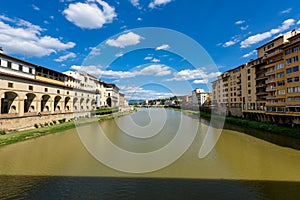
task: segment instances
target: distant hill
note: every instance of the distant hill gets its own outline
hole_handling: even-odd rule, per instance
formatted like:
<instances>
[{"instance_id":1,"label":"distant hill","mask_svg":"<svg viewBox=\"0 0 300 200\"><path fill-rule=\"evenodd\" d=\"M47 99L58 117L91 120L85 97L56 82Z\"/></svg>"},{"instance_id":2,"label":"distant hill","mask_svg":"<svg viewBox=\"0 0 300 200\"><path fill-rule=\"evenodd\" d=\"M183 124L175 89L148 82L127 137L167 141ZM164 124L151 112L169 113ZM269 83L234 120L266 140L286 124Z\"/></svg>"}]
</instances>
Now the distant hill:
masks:
<instances>
[{"instance_id":1,"label":"distant hill","mask_svg":"<svg viewBox=\"0 0 300 200\"><path fill-rule=\"evenodd\" d=\"M140 103L144 102L146 100L129 100L129 104L133 104Z\"/></svg>"}]
</instances>

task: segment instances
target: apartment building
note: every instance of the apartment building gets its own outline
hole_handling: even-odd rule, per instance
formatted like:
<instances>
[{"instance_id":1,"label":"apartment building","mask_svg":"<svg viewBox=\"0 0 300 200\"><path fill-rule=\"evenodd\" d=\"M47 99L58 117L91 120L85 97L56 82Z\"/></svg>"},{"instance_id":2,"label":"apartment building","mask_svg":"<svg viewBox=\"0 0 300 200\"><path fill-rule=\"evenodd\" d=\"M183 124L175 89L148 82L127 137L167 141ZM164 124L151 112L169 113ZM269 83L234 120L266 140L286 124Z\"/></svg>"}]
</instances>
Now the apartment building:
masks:
<instances>
[{"instance_id":1,"label":"apartment building","mask_svg":"<svg viewBox=\"0 0 300 200\"><path fill-rule=\"evenodd\" d=\"M240 116L253 118L257 120L292 124L296 123L299 124L300 108L300 84L299 80L300 76L299 67L300 45L300 31L293 30L270 41L256 49L258 55L257 59L251 60L247 63L236 68L227 71L220 75L216 81L212 82L213 102L217 107L221 107L225 105L229 113L235 116ZM229 96L227 105L223 102L227 100L223 98ZM234 81L236 77L241 77L240 82L238 79ZM237 91L237 88L241 89L241 93ZM223 84L223 90L220 90ZM222 97L221 92L224 92Z\"/></svg>"}]
</instances>

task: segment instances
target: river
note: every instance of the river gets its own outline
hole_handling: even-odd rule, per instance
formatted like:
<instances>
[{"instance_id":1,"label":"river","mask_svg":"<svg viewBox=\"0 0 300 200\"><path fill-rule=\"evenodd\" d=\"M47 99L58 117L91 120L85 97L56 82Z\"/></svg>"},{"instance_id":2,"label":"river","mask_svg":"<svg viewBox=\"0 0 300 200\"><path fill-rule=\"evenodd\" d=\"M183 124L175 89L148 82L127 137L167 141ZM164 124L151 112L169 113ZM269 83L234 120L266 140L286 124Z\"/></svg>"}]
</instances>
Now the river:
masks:
<instances>
[{"instance_id":1,"label":"river","mask_svg":"<svg viewBox=\"0 0 300 200\"><path fill-rule=\"evenodd\" d=\"M0 199L197 199L201 198L226 199L297 199L300 195L300 151L288 148L281 147L237 131L224 129L212 151L205 158L199 158L198 154L208 129L208 121L196 119L174 110L156 109L140 109L136 113L111 120L94 123L69 130L1 147L0 152ZM118 146L122 153L115 150Z\"/></svg>"}]
</instances>

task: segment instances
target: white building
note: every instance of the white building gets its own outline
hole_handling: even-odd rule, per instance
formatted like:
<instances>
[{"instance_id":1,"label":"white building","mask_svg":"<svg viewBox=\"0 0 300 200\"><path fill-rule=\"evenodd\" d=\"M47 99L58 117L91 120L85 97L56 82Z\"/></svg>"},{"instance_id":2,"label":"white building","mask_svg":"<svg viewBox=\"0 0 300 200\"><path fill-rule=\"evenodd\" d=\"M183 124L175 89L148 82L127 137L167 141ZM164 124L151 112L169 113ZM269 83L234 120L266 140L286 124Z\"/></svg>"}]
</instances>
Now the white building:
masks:
<instances>
[{"instance_id":1,"label":"white building","mask_svg":"<svg viewBox=\"0 0 300 200\"><path fill-rule=\"evenodd\" d=\"M196 88L196 89L192 91L192 104L195 105L204 106L206 102L208 97L208 93L207 93L202 89Z\"/></svg>"}]
</instances>

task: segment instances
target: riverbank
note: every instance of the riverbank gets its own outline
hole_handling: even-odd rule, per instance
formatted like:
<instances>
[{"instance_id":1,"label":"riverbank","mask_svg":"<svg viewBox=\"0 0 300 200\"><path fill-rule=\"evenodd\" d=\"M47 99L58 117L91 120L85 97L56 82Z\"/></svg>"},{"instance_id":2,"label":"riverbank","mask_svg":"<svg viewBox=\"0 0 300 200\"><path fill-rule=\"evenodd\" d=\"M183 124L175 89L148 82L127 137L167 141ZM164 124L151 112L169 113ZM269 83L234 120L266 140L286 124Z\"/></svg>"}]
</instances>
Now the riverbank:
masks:
<instances>
[{"instance_id":1,"label":"riverbank","mask_svg":"<svg viewBox=\"0 0 300 200\"><path fill-rule=\"evenodd\" d=\"M298 127L290 128L292 127L287 127L280 125L263 122L254 121L246 119L234 117L229 117L225 117L224 129L234 130L248 134L260 139L267 141L280 146L293 148L294 149L300 150L300 130ZM178 109L174 109L193 116L198 116L209 121L213 116L216 121L220 120L224 120L224 116L214 115L209 113L189 110ZM214 124L211 125L214 126Z\"/></svg>"},{"instance_id":2,"label":"riverbank","mask_svg":"<svg viewBox=\"0 0 300 200\"><path fill-rule=\"evenodd\" d=\"M84 118L86 119L82 119L75 121L71 121L65 122L61 121L60 123L41 127L32 129L14 132L8 133L9 134L0 135L0 146L6 145L22 141L31 139L50 134L52 134L66 130L74 128L77 126L87 125L87 124L95 122L95 118ZM98 116L96 117L98 121L99 122L116 118L133 113L136 110L131 110L133 111L127 111L109 114Z\"/></svg>"}]
</instances>

